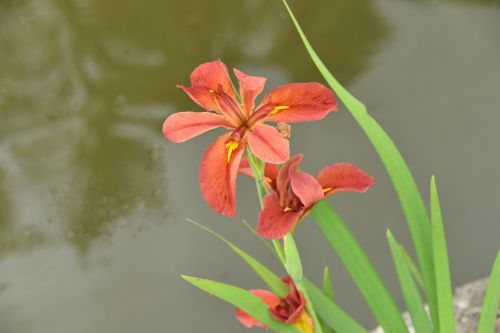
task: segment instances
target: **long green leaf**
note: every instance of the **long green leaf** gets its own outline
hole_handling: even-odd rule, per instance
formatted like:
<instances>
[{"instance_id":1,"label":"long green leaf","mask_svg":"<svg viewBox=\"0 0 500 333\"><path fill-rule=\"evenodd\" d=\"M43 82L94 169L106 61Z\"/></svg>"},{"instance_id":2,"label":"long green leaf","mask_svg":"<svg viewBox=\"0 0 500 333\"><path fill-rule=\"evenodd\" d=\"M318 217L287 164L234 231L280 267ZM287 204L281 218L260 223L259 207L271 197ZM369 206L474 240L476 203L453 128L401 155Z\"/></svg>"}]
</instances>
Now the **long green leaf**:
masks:
<instances>
[{"instance_id":1,"label":"long green leaf","mask_svg":"<svg viewBox=\"0 0 500 333\"><path fill-rule=\"evenodd\" d=\"M249 314L251 316L272 329L278 332L289 333L300 333L293 325L286 325L277 321L270 316L267 305L258 297L243 289L230 285L210 280L187 276L183 275L182 278L193 285L204 291L229 303Z\"/></svg>"},{"instance_id":2,"label":"long green leaf","mask_svg":"<svg viewBox=\"0 0 500 333\"><path fill-rule=\"evenodd\" d=\"M332 284L329 270L328 266L324 266L323 277L323 282L322 280L323 290L324 294L333 302L335 302L335 298Z\"/></svg>"},{"instance_id":3,"label":"long green leaf","mask_svg":"<svg viewBox=\"0 0 500 333\"><path fill-rule=\"evenodd\" d=\"M370 308L385 332L398 332L396 333L408 332L406 325L394 301L366 254L345 224L327 202L324 200L315 205L312 211L312 215L318 225L339 257L361 292Z\"/></svg>"},{"instance_id":4,"label":"long green leaf","mask_svg":"<svg viewBox=\"0 0 500 333\"><path fill-rule=\"evenodd\" d=\"M480 319L478 327L477 333L494 333L497 317L498 312L500 304L500 252L499 250L494 264L490 275L487 289L485 295Z\"/></svg>"},{"instance_id":5,"label":"long green leaf","mask_svg":"<svg viewBox=\"0 0 500 333\"><path fill-rule=\"evenodd\" d=\"M394 143L378 123L368 114L364 105L347 91L333 76L319 57L311 45L286 1L282 0L312 60L329 85L333 89L363 130L370 140L380 157L392 181L404 211L425 283L425 289L434 319L436 306L436 291L434 285L434 266L432 260L432 253L431 234L429 218L421 195L417 187L414 179L405 161Z\"/></svg>"},{"instance_id":6,"label":"long green leaf","mask_svg":"<svg viewBox=\"0 0 500 333\"><path fill-rule=\"evenodd\" d=\"M284 245L285 261L285 267L288 273L293 280L297 282L301 282L303 275L303 270L299 254L293 237L290 233L285 236L283 241Z\"/></svg>"},{"instance_id":7,"label":"long green leaf","mask_svg":"<svg viewBox=\"0 0 500 333\"><path fill-rule=\"evenodd\" d=\"M423 290L424 288L424 284L422 276L415 263L405 248L401 245L400 247L407 265L409 268L411 272L413 277L418 284Z\"/></svg>"},{"instance_id":8,"label":"long green leaf","mask_svg":"<svg viewBox=\"0 0 500 333\"><path fill-rule=\"evenodd\" d=\"M186 219L191 223L197 226L207 232L211 234L224 242L246 262L257 274L267 285L273 292L279 296L285 296L288 292L288 288L277 275L265 266L263 265L251 256L228 240L214 231L203 225L190 219Z\"/></svg>"},{"instance_id":9,"label":"long green leaf","mask_svg":"<svg viewBox=\"0 0 500 333\"><path fill-rule=\"evenodd\" d=\"M450 333L455 332L455 318L453 308L453 299L451 279L449 268L449 263L445 235L438 195L434 175L431 179L431 208L432 230L433 252L433 259L435 267L435 271L438 311L438 333Z\"/></svg>"},{"instance_id":10,"label":"long green leaf","mask_svg":"<svg viewBox=\"0 0 500 333\"><path fill-rule=\"evenodd\" d=\"M310 298L318 314L326 325L332 328L338 333L367 333L366 330L333 302L312 283L308 280L304 278L304 283Z\"/></svg>"},{"instance_id":11,"label":"long green leaf","mask_svg":"<svg viewBox=\"0 0 500 333\"><path fill-rule=\"evenodd\" d=\"M387 238L392 255L403 296L416 331L420 333L432 333L432 328L416 284L412 276L411 270L406 261L401 247L394 238L391 232L388 229L387 234Z\"/></svg>"}]
</instances>

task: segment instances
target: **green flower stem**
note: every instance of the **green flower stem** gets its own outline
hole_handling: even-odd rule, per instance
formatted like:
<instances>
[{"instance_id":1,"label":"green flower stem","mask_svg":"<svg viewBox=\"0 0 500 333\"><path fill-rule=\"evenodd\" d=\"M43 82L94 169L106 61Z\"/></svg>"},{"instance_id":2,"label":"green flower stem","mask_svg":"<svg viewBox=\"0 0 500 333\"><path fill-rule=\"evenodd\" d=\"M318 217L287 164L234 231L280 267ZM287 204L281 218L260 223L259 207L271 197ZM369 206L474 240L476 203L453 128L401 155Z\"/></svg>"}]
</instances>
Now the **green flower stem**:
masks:
<instances>
[{"instance_id":1,"label":"green flower stem","mask_svg":"<svg viewBox=\"0 0 500 333\"><path fill-rule=\"evenodd\" d=\"M258 195L260 205L262 210L264 207L263 198L267 193L267 189L264 185L263 181L264 177L264 170L265 166L263 162L253 155L249 148L246 152L248 158L251 169L254 176ZM275 250L275 254L283 265L285 264L285 257L283 248L279 241L273 240L272 242Z\"/></svg>"},{"instance_id":2,"label":"green flower stem","mask_svg":"<svg viewBox=\"0 0 500 333\"><path fill-rule=\"evenodd\" d=\"M290 261L287 262L283 245L277 240L273 240L273 245L277 256L287 271L287 272L292 278L297 288L304 296L307 301L306 307L314 322L314 328L316 333L322 333L322 326L317 316L302 279L302 273L298 274L292 273L298 271L302 272L302 267L298 251L292 233L289 233L285 238L287 242L286 250L293 254L293 262L290 266ZM253 174L254 176L261 209L264 207L263 200L268 191L263 182L265 165L262 161L255 157L248 147L246 153Z\"/></svg>"}]
</instances>

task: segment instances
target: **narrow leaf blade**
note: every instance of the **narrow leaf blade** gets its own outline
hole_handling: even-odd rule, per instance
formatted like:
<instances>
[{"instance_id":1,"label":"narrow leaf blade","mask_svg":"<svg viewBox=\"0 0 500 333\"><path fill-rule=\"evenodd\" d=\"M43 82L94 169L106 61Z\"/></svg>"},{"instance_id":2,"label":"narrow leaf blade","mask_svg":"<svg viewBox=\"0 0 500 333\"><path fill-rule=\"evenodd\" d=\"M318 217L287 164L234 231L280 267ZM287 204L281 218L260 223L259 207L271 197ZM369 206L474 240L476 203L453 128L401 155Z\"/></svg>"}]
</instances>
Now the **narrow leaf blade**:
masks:
<instances>
[{"instance_id":1,"label":"narrow leaf blade","mask_svg":"<svg viewBox=\"0 0 500 333\"><path fill-rule=\"evenodd\" d=\"M500 305L500 250L498 253L490 275L487 289L485 295L480 319L478 327L477 333L494 333L497 317L498 312Z\"/></svg>"},{"instance_id":2,"label":"narrow leaf blade","mask_svg":"<svg viewBox=\"0 0 500 333\"><path fill-rule=\"evenodd\" d=\"M297 282L301 282L303 275L303 271L299 253L292 235L288 233L284 238L285 267L288 273L293 280Z\"/></svg>"},{"instance_id":3,"label":"narrow leaf blade","mask_svg":"<svg viewBox=\"0 0 500 333\"><path fill-rule=\"evenodd\" d=\"M393 299L366 254L350 231L340 218L327 202L324 200L315 205L312 211L312 215L333 249L337 254L358 287L379 323L386 332L408 332L406 325Z\"/></svg>"},{"instance_id":4,"label":"narrow leaf blade","mask_svg":"<svg viewBox=\"0 0 500 333\"><path fill-rule=\"evenodd\" d=\"M449 263L445 235L438 195L434 176L431 179L431 208L432 230L433 252L433 258L435 269L435 283L437 294L438 316L438 332L443 333L448 333L455 332L455 320L453 308L453 297L451 279L449 268Z\"/></svg>"},{"instance_id":5,"label":"narrow leaf blade","mask_svg":"<svg viewBox=\"0 0 500 333\"><path fill-rule=\"evenodd\" d=\"M230 285L210 280L187 276L183 275L182 278L191 284L206 292L227 302L242 310L265 325L278 332L289 333L300 333L293 325L285 325L277 321L270 316L267 305L259 298L246 290Z\"/></svg>"},{"instance_id":6,"label":"narrow leaf blade","mask_svg":"<svg viewBox=\"0 0 500 333\"><path fill-rule=\"evenodd\" d=\"M288 288L277 275L265 266L259 262L247 253L239 248L231 242L225 238L214 231L203 225L199 223L192 220L188 219L189 222L193 224L216 237L225 243L245 261L257 274L266 284L273 292L279 296L285 296L288 292Z\"/></svg>"},{"instance_id":7,"label":"narrow leaf blade","mask_svg":"<svg viewBox=\"0 0 500 333\"><path fill-rule=\"evenodd\" d=\"M420 333L432 333L432 328L416 284L414 280L409 266L408 266L403 253L401 247L394 238L391 232L388 229L387 233L387 237L395 266L401 289L406 305L416 331Z\"/></svg>"},{"instance_id":8,"label":"narrow leaf blade","mask_svg":"<svg viewBox=\"0 0 500 333\"><path fill-rule=\"evenodd\" d=\"M334 329L338 333L367 333L366 329L364 328L340 308L325 295L316 286L306 279L304 279L304 283L310 298L318 314L326 325Z\"/></svg>"},{"instance_id":9,"label":"narrow leaf blade","mask_svg":"<svg viewBox=\"0 0 500 333\"><path fill-rule=\"evenodd\" d=\"M282 0L305 47L314 63L327 82L342 101L368 137L379 155L392 181L404 211L425 283L425 288L434 321L436 308L436 291L434 287L434 266L432 260L432 251L430 223L424 202L409 168L399 151L391 139L377 122L368 114L364 105L347 91L334 77L319 57L311 45L289 6L286 0Z\"/></svg>"},{"instance_id":10,"label":"narrow leaf blade","mask_svg":"<svg viewBox=\"0 0 500 333\"><path fill-rule=\"evenodd\" d=\"M323 293L333 302L335 302L335 300L333 288L331 280L331 278L328 266L324 266L323 277Z\"/></svg>"}]
</instances>

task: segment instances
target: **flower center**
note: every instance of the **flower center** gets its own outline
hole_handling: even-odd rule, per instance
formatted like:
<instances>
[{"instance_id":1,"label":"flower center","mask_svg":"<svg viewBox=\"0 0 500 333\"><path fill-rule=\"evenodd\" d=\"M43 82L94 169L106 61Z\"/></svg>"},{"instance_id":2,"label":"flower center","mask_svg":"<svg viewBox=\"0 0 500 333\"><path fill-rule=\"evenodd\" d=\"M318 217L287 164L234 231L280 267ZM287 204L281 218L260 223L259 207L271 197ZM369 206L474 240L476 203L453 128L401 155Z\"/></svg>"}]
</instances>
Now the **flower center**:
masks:
<instances>
[{"instance_id":1,"label":"flower center","mask_svg":"<svg viewBox=\"0 0 500 333\"><path fill-rule=\"evenodd\" d=\"M225 146L227 151L227 162L229 163L233 154L234 151L238 149L239 145L239 142L232 140L231 140L227 142Z\"/></svg>"},{"instance_id":2,"label":"flower center","mask_svg":"<svg viewBox=\"0 0 500 333\"><path fill-rule=\"evenodd\" d=\"M285 198L283 208L284 206L284 212L288 212L292 211L296 212L300 210L300 209L303 205L299 198L295 195L292 193Z\"/></svg>"},{"instance_id":3,"label":"flower center","mask_svg":"<svg viewBox=\"0 0 500 333\"><path fill-rule=\"evenodd\" d=\"M278 105L274 106L274 107L270 114L275 114L283 110L289 109L290 107L286 105Z\"/></svg>"}]
</instances>

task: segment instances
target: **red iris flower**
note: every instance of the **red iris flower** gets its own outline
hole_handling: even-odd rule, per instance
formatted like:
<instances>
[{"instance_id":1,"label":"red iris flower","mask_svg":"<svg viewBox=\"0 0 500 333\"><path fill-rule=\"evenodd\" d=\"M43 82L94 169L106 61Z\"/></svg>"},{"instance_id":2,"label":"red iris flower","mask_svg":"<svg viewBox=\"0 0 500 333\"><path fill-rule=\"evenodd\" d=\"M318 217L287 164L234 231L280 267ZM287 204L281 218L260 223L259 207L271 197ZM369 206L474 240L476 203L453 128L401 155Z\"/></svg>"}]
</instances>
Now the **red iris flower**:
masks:
<instances>
[{"instance_id":1,"label":"red iris flower","mask_svg":"<svg viewBox=\"0 0 500 333\"><path fill-rule=\"evenodd\" d=\"M307 302L303 295L298 291L290 276L285 276L282 281L289 285L289 292L286 296L282 298L269 291L257 289L255 290L250 290L251 293L261 298L268 307L271 316L282 323L295 325L302 333L313 333L313 322L306 310L306 306ZM236 318L246 327L249 328L256 326L266 328L266 326L240 309L236 309Z\"/></svg>"},{"instance_id":2,"label":"red iris flower","mask_svg":"<svg viewBox=\"0 0 500 333\"><path fill-rule=\"evenodd\" d=\"M239 102L233 89L226 66L220 60L199 65L191 75L191 87L179 86L198 104L207 112L184 112L176 113L167 118L163 125L163 133L166 138L176 143L185 141L214 128L223 127L230 131L216 139L208 148L201 159L199 176L202 195L212 208L223 215L234 216L236 211L235 197L238 168L247 144L256 156L266 162L275 164L284 163L289 157L289 142L273 127L265 124L266 121L275 122L292 122L320 120L333 111L337 111L336 99L332 91L318 83L293 83L276 88L266 95L255 109L255 98L263 91L266 79L262 77L250 76L236 69L234 72L239 81L239 92L243 102Z\"/></svg>"},{"instance_id":3,"label":"red iris flower","mask_svg":"<svg viewBox=\"0 0 500 333\"><path fill-rule=\"evenodd\" d=\"M259 218L256 231L264 237L271 239L280 239L290 232L297 223L311 210L314 205L325 197L334 193L350 191L355 192L365 192L376 183L374 179L351 163L337 163L322 168L315 177L305 172L297 171L304 155L298 154L291 158L280 168L275 165L266 165L264 182L270 192L264 198L264 208L259 214ZM245 158L241 163L240 170L244 174L252 176L248 162Z\"/></svg>"}]
</instances>

